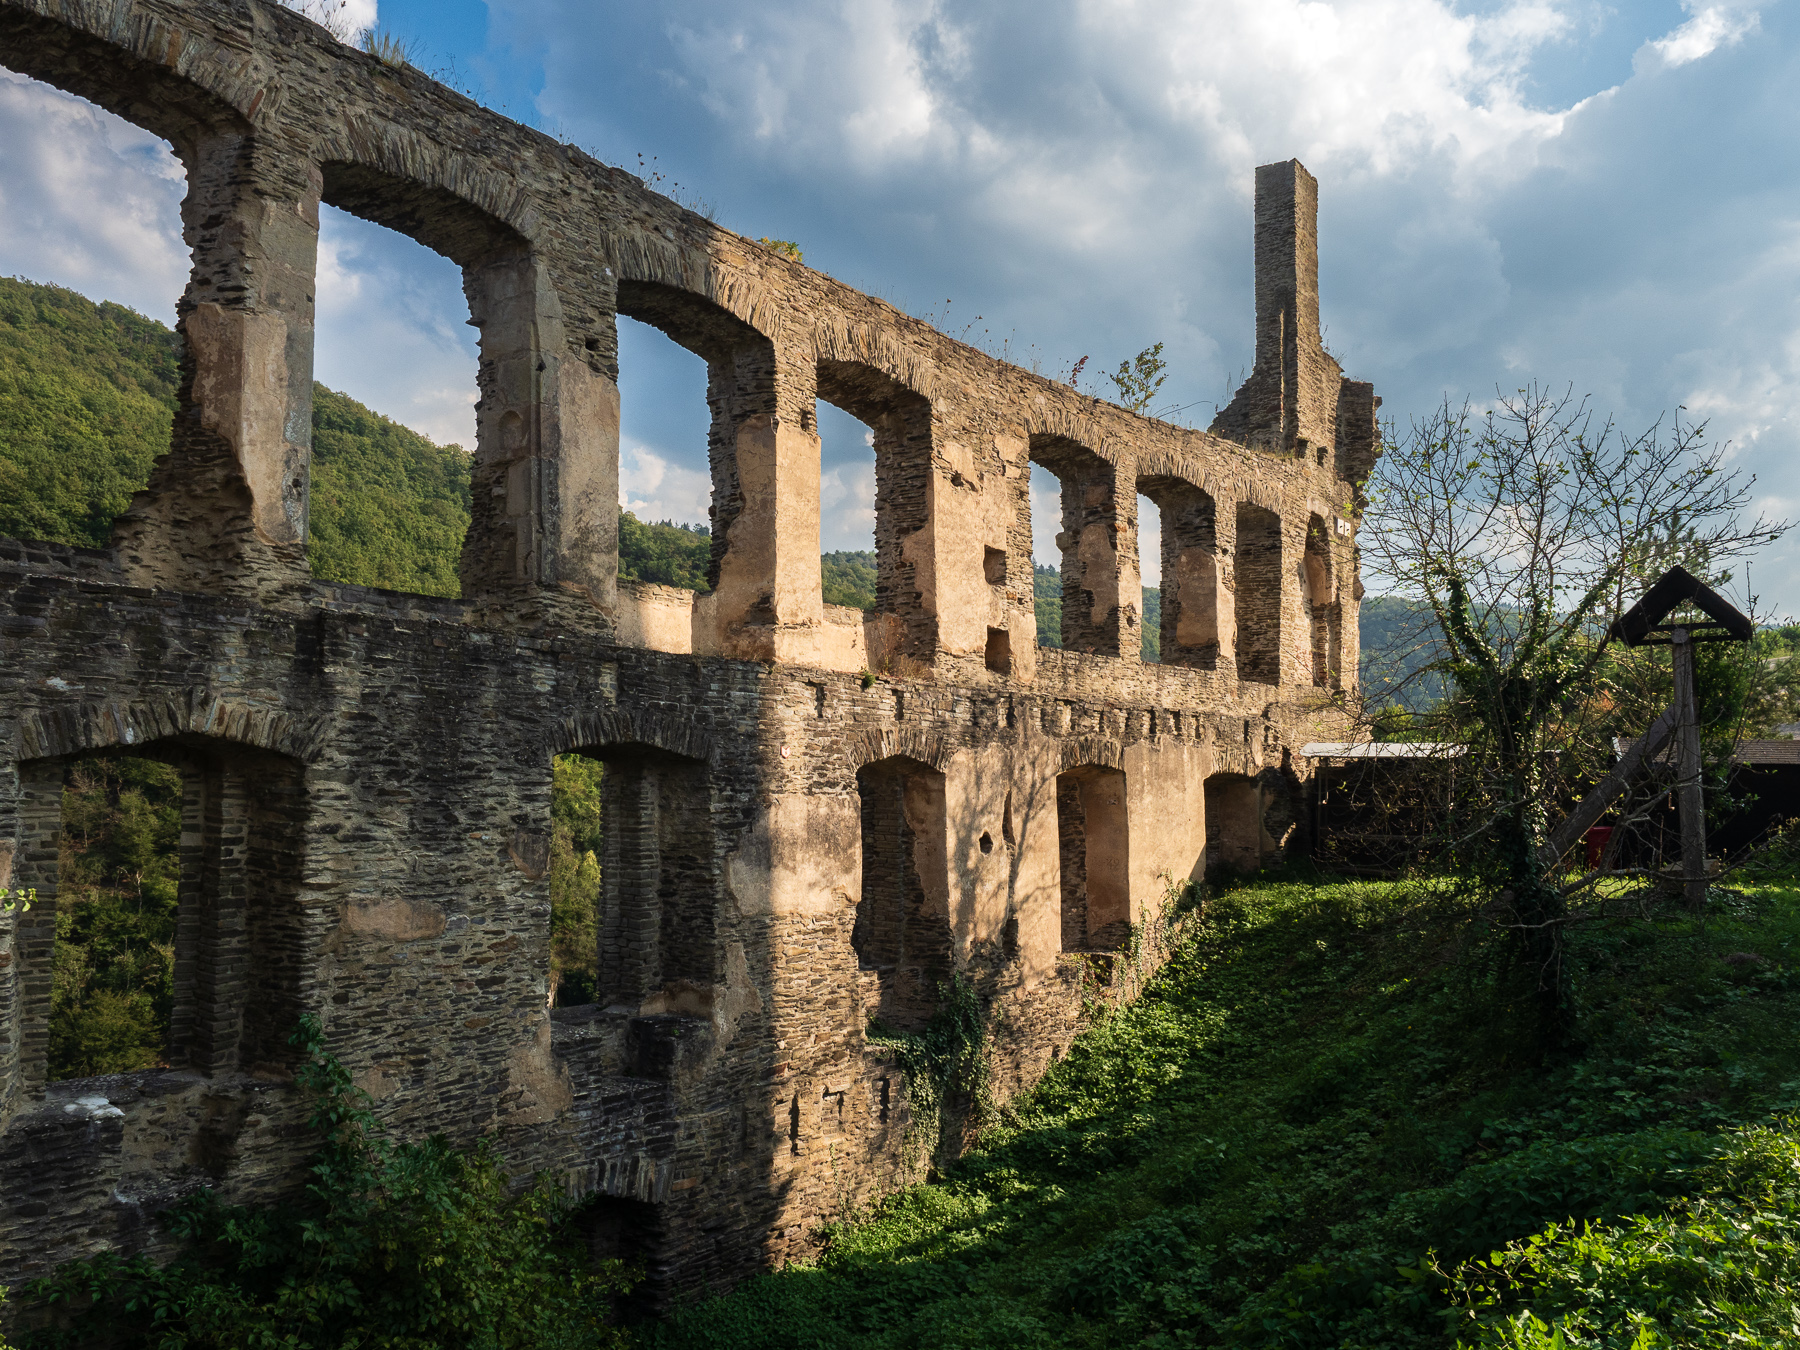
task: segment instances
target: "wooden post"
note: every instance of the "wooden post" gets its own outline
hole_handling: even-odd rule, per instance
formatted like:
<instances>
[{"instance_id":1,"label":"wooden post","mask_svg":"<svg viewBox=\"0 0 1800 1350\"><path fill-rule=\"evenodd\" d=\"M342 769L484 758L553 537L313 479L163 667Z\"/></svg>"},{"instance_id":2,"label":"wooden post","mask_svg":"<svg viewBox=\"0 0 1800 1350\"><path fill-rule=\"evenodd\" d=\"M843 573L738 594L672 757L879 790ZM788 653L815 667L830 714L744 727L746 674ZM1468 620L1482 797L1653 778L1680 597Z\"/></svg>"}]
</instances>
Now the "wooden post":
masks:
<instances>
[{"instance_id":1,"label":"wooden post","mask_svg":"<svg viewBox=\"0 0 1800 1350\"><path fill-rule=\"evenodd\" d=\"M1704 905L1707 885L1706 837L1694 665L1694 645L1686 628L1676 626L1671 633L1674 676L1675 705L1679 716L1677 739L1678 799L1682 849L1683 890L1688 904L1697 910Z\"/></svg>"}]
</instances>

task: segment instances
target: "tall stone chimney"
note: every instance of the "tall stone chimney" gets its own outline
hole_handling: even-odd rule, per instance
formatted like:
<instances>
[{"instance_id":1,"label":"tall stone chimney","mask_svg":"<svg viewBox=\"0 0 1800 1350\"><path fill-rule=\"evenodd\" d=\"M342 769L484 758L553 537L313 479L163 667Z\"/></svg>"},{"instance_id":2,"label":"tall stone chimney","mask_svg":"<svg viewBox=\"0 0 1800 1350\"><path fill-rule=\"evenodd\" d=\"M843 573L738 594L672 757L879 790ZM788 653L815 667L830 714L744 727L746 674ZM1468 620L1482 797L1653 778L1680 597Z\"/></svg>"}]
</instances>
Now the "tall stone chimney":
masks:
<instances>
[{"instance_id":1,"label":"tall stone chimney","mask_svg":"<svg viewBox=\"0 0 1800 1350\"><path fill-rule=\"evenodd\" d=\"M1295 159L1256 168L1254 255L1256 315L1255 363L1251 375L1210 427L1214 433L1273 452L1314 457L1322 464L1336 447L1341 367L1321 346L1319 319L1317 232L1317 180Z\"/></svg>"}]
</instances>

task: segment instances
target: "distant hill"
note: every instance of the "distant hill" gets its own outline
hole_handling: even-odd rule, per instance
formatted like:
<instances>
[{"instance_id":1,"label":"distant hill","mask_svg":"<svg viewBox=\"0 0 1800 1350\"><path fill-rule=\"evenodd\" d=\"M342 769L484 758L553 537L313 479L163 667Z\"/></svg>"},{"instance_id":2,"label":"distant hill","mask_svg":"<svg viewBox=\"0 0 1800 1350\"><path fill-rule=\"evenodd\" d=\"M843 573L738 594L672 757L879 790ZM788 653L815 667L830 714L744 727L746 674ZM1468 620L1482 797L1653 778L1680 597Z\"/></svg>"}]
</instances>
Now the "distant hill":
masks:
<instances>
[{"instance_id":1,"label":"distant hill","mask_svg":"<svg viewBox=\"0 0 1800 1350\"><path fill-rule=\"evenodd\" d=\"M116 304L96 304L70 290L0 277L0 535L89 546L105 545L114 519L147 480L152 460L166 448L175 406L178 346L175 334L161 324Z\"/></svg>"}]
</instances>

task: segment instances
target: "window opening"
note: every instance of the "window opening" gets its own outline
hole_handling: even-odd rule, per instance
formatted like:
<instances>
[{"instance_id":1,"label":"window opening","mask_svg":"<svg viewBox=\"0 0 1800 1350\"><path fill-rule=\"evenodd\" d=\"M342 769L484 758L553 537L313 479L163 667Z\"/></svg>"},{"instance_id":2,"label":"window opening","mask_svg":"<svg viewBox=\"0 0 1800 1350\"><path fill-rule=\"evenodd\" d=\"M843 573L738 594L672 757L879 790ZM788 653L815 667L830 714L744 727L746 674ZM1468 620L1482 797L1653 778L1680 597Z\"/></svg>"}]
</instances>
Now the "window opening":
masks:
<instances>
[{"instance_id":1,"label":"window opening","mask_svg":"<svg viewBox=\"0 0 1800 1350\"><path fill-rule=\"evenodd\" d=\"M330 205L321 205L317 280L308 561L318 579L410 593L460 596L462 552L471 521L479 347L458 263L404 234Z\"/></svg>"},{"instance_id":2,"label":"window opening","mask_svg":"<svg viewBox=\"0 0 1800 1350\"><path fill-rule=\"evenodd\" d=\"M879 996L875 1015L883 1024L898 1030L920 1030L935 1011L937 984L949 975L952 957L949 912L946 801L943 775L917 762L895 756L861 768L857 775L861 817L862 883L851 940L861 968L878 973Z\"/></svg>"},{"instance_id":3,"label":"window opening","mask_svg":"<svg viewBox=\"0 0 1800 1350\"><path fill-rule=\"evenodd\" d=\"M20 768L20 854L14 884L38 890L38 904L21 918L17 958L25 1016L19 1064L27 1084L171 1066L212 1074L282 1068L292 1059L286 1042L301 1011L298 987L304 947L303 918L297 897L304 805L298 765L275 755L185 738L150 744L138 755L101 754L27 763Z\"/></svg>"},{"instance_id":4,"label":"window opening","mask_svg":"<svg viewBox=\"0 0 1800 1350\"><path fill-rule=\"evenodd\" d=\"M1137 529L1138 567L1141 591L1140 623L1142 661L1153 663L1161 661L1162 569L1162 522L1160 510L1154 500L1140 492L1137 498Z\"/></svg>"},{"instance_id":5,"label":"window opening","mask_svg":"<svg viewBox=\"0 0 1800 1350\"><path fill-rule=\"evenodd\" d=\"M1146 581L1145 650L1149 652L1151 631L1157 632L1157 660L1167 664L1216 670L1220 653L1219 576L1215 501L1208 493L1177 478L1156 476L1140 479L1140 559ZM1158 581L1154 615L1148 587L1151 575ZM1144 502L1151 502L1155 515L1146 516Z\"/></svg>"},{"instance_id":6,"label":"window opening","mask_svg":"<svg viewBox=\"0 0 1800 1350\"><path fill-rule=\"evenodd\" d=\"M871 668L882 668L897 654L928 661L937 649L936 618L926 610L914 560L904 556L904 540L926 526L932 450L931 411L928 401L878 370L858 363L824 360L817 369L818 422L827 470L821 482L822 537L839 544L832 553L860 553L840 546L846 541L860 543L864 535L839 533L857 523L869 480L858 477L868 469L868 460L854 449L859 440L872 451L872 495L870 501L874 563L872 602L864 606L868 614L887 620L871 638ZM833 584L827 603L862 602L871 592L847 589L851 579L867 584L866 558L826 567ZM838 504L826 502L828 485Z\"/></svg>"},{"instance_id":7,"label":"window opening","mask_svg":"<svg viewBox=\"0 0 1800 1350\"><path fill-rule=\"evenodd\" d=\"M821 443L820 507L821 511L822 579L824 603L858 609L868 616L877 610L878 562L876 531L877 458L874 429L826 401L814 404Z\"/></svg>"},{"instance_id":8,"label":"window opening","mask_svg":"<svg viewBox=\"0 0 1800 1350\"><path fill-rule=\"evenodd\" d=\"M578 753L554 757L551 812L552 824L548 878L551 904L550 971L547 998L548 1006L577 1006L595 1003L597 991L603 807L602 786L605 765L599 760Z\"/></svg>"},{"instance_id":9,"label":"window opening","mask_svg":"<svg viewBox=\"0 0 1800 1350\"><path fill-rule=\"evenodd\" d=\"M717 594L749 607L716 615L720 625L771 623L773 616L759 612L767 604L769 578L756 571L743 575L752 594L747 600L730 552L733 527L747 507L760 513L773 510L771 501L746 502L738 469L739 438L759 423L772 424L776 414L773 347L765 338L721 307L696 294L653 282L621 282L616 296L619 318L637 322L619 324L622 427L650 427L665 443L647 447L627 446L626 455L637 485L625 494L627 508L669 523L667 532L648 530L645 547L683 555L687 564L668 573L681 579L667 582ZM651 329L705 363L706 426L703 442L697 438L698 424L686 411L666 405L687 402L680 392L692 388L693 366L643 330ZM692 566L701 554L698 522L678 519L681 512L696 515L705 506L705 575L695 579ZM625 368L633 360L645 363L643 384ZM685 446L706 446L704 481L697 456ZM624 526L621 530L621 576L627 567ZM757 517L759 529L773 528L765 517ZM752 559L745 565L755 570L762 565Z\"/></svg>"},{"instance_id":10,"label":"window opening","mask_svg":"<svg viewBox=\"0 0 1800 1350\"><path fill-rule=\"evenodd\" d=\"M1060 644L1067 650L1118 656L1122 641L1140 642L1132 628L1137 616L1122 612L1118 592L1119 568L1114 467L1087 448L1065 438L1039 434L1030 439L1030 463L1047 471L1057 480L1060 527L1054 535L1060 594ZM1041 529L1034 513L1033 528L1034 550ZM1131 596L1125 610L1135 609L1142 596ZM1034 472L1032 497L1040 496Z\"/></svg>"},{"instance_id":11,"label":"window opening","mask_svg":"<svg viewBox=\"0 0 1800 1350\"><path fill-rule=\"evenodd\" d=\"M645 582L698 591L709 590L714 551L711 524L713 480L707 361L657 328L621 315L618 326L620 422L618 579Z\"/></svg>"},{"instance_id":12,"label":"window opening","mask_svg":"<svg viewBox=\"0 0 1800 1350\"><path fill-rule=\"evenodd\" d=\"M710 793L706 764L645 746L592 747L553 763L551 979L555 1006L572 1006L580 999L645 1015L709 1016L718 969L715 935L715 870L710 823ZM594 942L591 978L582 957L590 912Z\"/></svg>"},{"instance_id":13,"label":"window opening","mask_svg":"<svg viewBox=\"0 0 1800 1350\"><path fill-rule=\"evenodd\" d=\"M1262 849L1261 798L1259 789L1254 780L1241 774L1213 774L1204 782L1204 808L1206 816L1206 862L1208 872L1251 873L1260 867Z\"/></svg>"},{"instance_id":14,"label":"window opening","mask_svg":"<svg viewBox=\"0 0 1800 1350\"><path fill-rule=\"evenodd\" d=\"M0 202L10 275L0 279L0 363L14 373L0 443L0 536L105 549L116 521L150 480L153 462L169 451L180 380L180 347L173 326L192 260L182 238L181 206L187 173L167 140L84 99L22 75L0 69L0 97L7 109L7 146L0 153L7 189ZM129 221L130 247L120 247L120 225Z\"/></svg>"},{"instance_id":15,"label":"window opening","mask_svg":"<svg viewBox=\"0 0 1800 1350\"><path fill-rule=\"evenodd\" d=\"M1032 545L1034 600L1038 646L1054 648L1062 647L1062 599L1061 548L1057 541L1061 528L1061 481L1051 471L1036 463L1031 463L1028 481L1028 504Z\"/></svg>"},{"instance_id":16,"label":"window opening","mask_svg":"<svg viewBox=\"0 0 1800 1350\"><path fill-rule=\"evenodd\" d=\"M1118 950L1128 943L1130 926L1129 873L1129 839L1124 772L1098 766L1086 766L1061 773L1055 780L1061 878L1061 937L1064 951Z\"/></svg>"},{"instance_id":17,"label":"window opening","mask_svg":"<svg viewBox=\"0 0 1800 1350\"><path fill-rule=\"evenodd\" d=\"M1237 662L1240 678L1272 685L1280 684L1282 633L1282 548L1280 520L1273 512L1247 503L1239 503L1236 514L1235 613L1237 628Z\"/></svg>"}]
</instances>

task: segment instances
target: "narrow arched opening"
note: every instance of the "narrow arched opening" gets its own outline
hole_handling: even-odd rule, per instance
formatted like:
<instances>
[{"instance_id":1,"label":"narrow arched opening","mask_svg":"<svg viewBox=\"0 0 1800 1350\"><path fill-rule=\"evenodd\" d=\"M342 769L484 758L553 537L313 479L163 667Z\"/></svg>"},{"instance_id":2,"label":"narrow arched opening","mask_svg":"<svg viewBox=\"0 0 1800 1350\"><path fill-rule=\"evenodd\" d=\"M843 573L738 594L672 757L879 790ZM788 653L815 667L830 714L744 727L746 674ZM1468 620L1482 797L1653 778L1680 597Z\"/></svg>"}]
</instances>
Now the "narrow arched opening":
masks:
<instances>
[{"instance_id":1,"label":"narrow arched opening","mask_svg":"<svg viewBox=\"0 0 1800 1350\"><path fill-rule=\"evenodd\" d=\"M1283 635L1283 574L1281 521L1273 511L1242 501L1236 511L1235 585L1233 598L1236 627L1236 658L1239 678L1271 685L1280 684Z\"/></svg>"},{"instance_id":2,"label":"narrow arched opening","mask_svg":"<svg viewBox=\"0 0 1800 1350\"><path fill-rule=\"evenodd\" d=\"M1029 441L1029 463L1054 477L1061 526L1053 541L1059 559L1060 643L1065 650L1114 656L1137 651L1141 644L1140 621L1141 593L1121 594L1121 577L1127 569L1121 569L1121 548L1135 549L1135 521L1121 521L1116 467L1086 447L1065 437L1037 433ZM1033 473L1032 505L1047 501L1049 493L1039 488L1041 479Z\"/></svg>"},{"instance_id":3,"label":"narrow arched opening","mask_svg":"<svg viewBox=\"0 0 1800 1350\"><path fill-rule=\"evenodd\" d=\"M1177 478L1158 475L1139 478L1138 491L1157 505L1159 514L1160 612L1160 660L1165 664L1210 670L1218 669L1222 650L1220 639L1220 599L1216 507L1214 499L1202 489Z\"/></svg>"},{"instance_id":4,"label":"narrow arched opening","mask_svg":"<svg viewBox=\"0 0 1800 1350\"><path fill-rule=\"evenodd\" d=\"M861 828L861 888L851 939L860 969L877 977L873 1017L895 1030L918 1030L928 1022L937 1005L939 985L952 971L948 873L946 800L944 774L914 760L896 755L859 768L857 775Z\"/></svg>"},{"instance_id":5,"label":"narrow arched opening","mask_svg":"<svg viewBox=\"0 0 1800 1350\"><path fill-rule=\"evenodd\" d=\"M1263 852L1262 800L1257 782L1248 776L1232 773L1210 775L1204 782L1204 800L1206 839L1206 863L1208 873L1249 874L1260 868Z\"/></svg>"},{"instance_id":6,"label":"narrow arched opening","mask_svg":"<svg viewBox=\"0 0 1800 1350\"><path fill-rule=\"evenodd\" d=\"M935 605L926 601L929 572L907 541L927 527L932 467L932 420L929 400L871 365L827 359L817 364L817 398L843 416L819 418L821 429L835 429L837 441L855 441L864 430L873 456L872 501L873 591L859 596L871 624L870 667L885 669L896 655L929 662L936 652L938 638ZM847 469L854 485L857 469L867 464L852 446L832 448L840 475ZM845 498L837 510L865 510L861 501Z\"/></svg>"},{"instance_id":7,"label":"narrow arched opening","mask_svg":"<svg viewBox=\"0 0 1800 1350\"><path fill-rule=\"evenodd\" d=\"M18 1071L23 1085L169 1066L210 1075L284 1070L294 1058L287 1041L302 1011L301 974L310 940L299 894L306 806L301 766L290 758L215 738L184 735L135 747L25 762L20 766L19 843L13 885L37 892L35 907L17 917Z\"/></svg>"},{"instance_id":8,"label":"narrow arched opening","mask_svg":"<svg viewBox=\"0 0 1800 1350\"><path fill-rule=\"evenodd\" d=\"M1130 931L1129 828L1125 773L1113 768L1092 765L1076 767L1059 774L1055 783L1059 842L1062 947L1064 951L1118 950L1128 944Z\"/></svg>"},{"instance_id":9,"label":"narrow arched opening","mask_svg":"<svg viewBox=\"0 0 1800 1350\"><path fill-rule=\"evenodd\" d=\"M1335 592L1329 537L1323 520L1314 514L1309 520L1303 563L1303 577L1308 623L1308 659L1312 684L1316 687L1328 687L1337 684L1338 666L1338 617L1340 612Z\"/></svg>"},{"instance_id":10,"label":"narrow arched opening","mask_svg":"<svg viewBox=\"0 0 1800 1350\"><path fill-rule=\"evenodd\" d=\"M549 873L552 891L552 1001L560 1007L586 1002L643 1015L710 1016L720 971L717 935L717 861L713 844L709 774L706 763L642 744L586 746L558 761ZM591 933L593 966L580 964L580 948Z\"/></svg>"}]
</instances>

